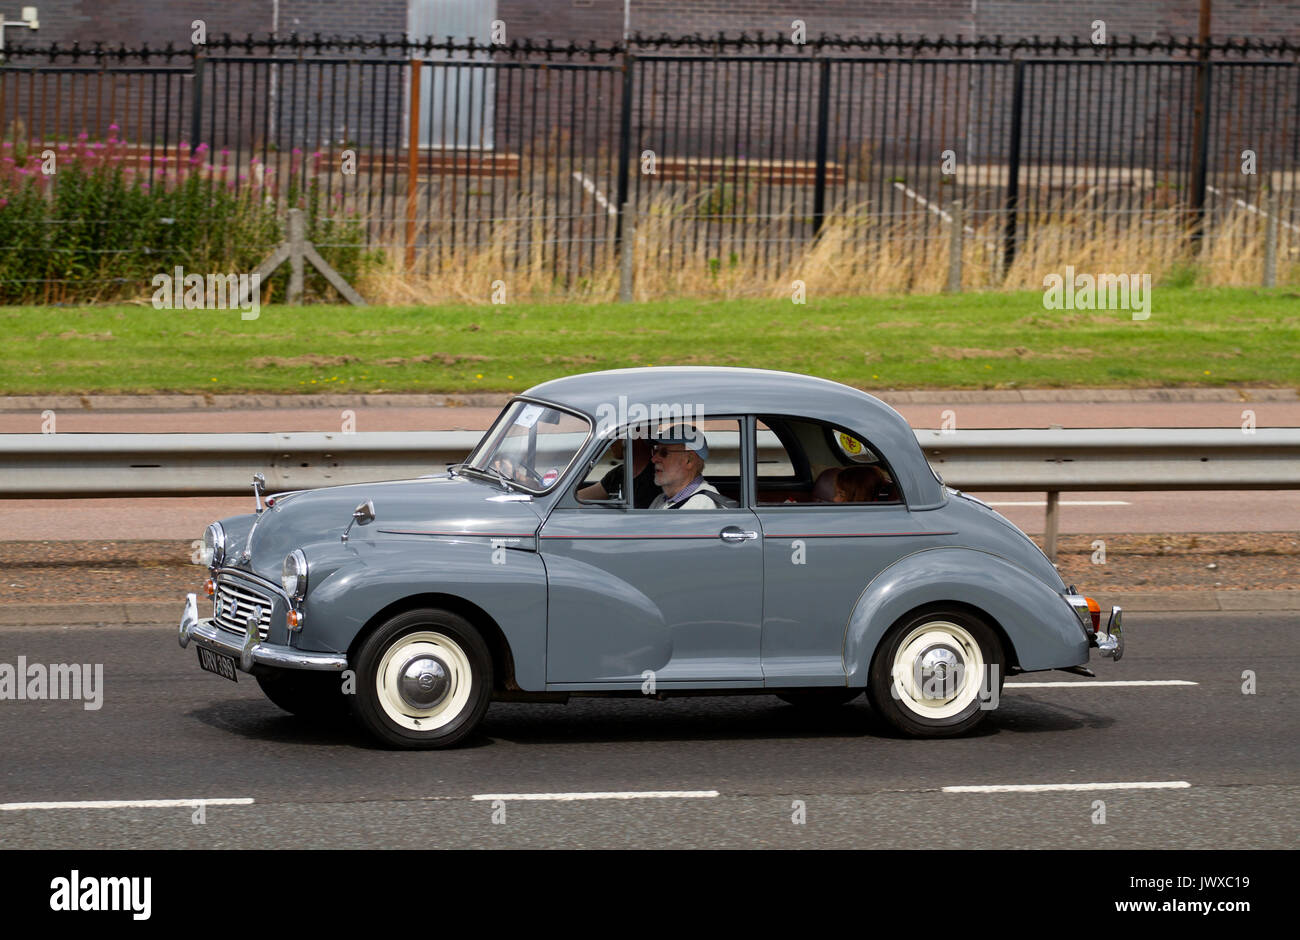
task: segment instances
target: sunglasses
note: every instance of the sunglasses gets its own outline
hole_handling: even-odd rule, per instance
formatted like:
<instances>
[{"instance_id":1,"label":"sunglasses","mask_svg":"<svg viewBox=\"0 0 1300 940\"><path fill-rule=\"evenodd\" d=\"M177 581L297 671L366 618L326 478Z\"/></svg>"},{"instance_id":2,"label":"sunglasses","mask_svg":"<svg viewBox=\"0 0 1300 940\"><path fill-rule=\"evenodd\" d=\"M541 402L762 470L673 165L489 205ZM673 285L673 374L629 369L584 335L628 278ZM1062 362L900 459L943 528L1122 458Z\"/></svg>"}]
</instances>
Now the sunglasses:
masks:
<instances>
[{"instance_id":1,"label":"sunglasses","mask_svg":"<svg viewBox=\"0 0 1300 940\"><path fill-rule=\"evenodd\" d=\"M652 458L657 457L666 457L675 454L685 453L686 449L683 447L678 450L671 449L667 446L661 445L652 448L651 453Z\"/></svg>"}]
</instances>

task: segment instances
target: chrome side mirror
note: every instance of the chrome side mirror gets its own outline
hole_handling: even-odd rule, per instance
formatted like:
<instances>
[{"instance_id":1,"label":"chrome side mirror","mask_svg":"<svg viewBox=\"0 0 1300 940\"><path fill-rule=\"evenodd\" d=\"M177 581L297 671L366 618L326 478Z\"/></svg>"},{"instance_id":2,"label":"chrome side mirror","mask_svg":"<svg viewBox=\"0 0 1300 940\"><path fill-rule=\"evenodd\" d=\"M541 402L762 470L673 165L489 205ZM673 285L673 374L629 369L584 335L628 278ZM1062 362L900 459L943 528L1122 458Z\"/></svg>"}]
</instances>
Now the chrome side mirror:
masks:
<instances>
[{"instance_id":1,"label":"chrome side mirror","mask_svg":"<svg viewBox=\"0 0 1300 940\"><path fill-rule=\"evenodd\" d=\"M374 521L376 515L373 501L368 499L357 506L353 511L351 520L341 537L341 541L346 543L353 524L364 526Z\"/></svg>"}]
</instances>

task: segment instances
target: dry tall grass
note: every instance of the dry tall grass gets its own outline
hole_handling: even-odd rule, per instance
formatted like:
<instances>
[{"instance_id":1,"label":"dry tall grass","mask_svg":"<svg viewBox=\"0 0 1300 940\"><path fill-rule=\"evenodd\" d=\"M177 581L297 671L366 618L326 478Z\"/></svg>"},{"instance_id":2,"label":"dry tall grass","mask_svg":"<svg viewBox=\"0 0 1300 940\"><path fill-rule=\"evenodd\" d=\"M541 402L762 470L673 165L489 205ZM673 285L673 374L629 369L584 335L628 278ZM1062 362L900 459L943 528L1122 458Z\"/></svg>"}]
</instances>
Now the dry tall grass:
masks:
<instances>
[{"instance_id":1,"label":"dry tall grass","mask_svg":"<svg viewBox=\"0 0 1300 940\"><path fill-rule=\"evenodd\" d=\"M948 283L951 224L918 211L900 221L884 222L859 209L828 214L819 237L790 251L790 233L808 228L808 219L785 217L734 221L747 237L727 233L731 219L702 216L699 205L660 201L640 210L634 241L634 298L639 302L684 297L714 298L791 297L800 281L808 297L942 291ZM1004 271L1001 219L991 215L967 224L962 251L963 290L1042 289L1044 276L1072 266L1077 273L1150 274L1154 283L1259 286L1264 272L1264 220L1255 212L1237 206L1217 212L1199 246L1189 237L1185 213L1176 209L1151 209L1120 213L1080 207L1030 218L1010 269ZM620 260L612 242L590 245L590 233L579 232L580 263L568 259L567 219L497 223L489 239L477 245L417 253L415 269L407 270L403 251L393 252L384 266L365 275L358 287L371 302L391 304L612 301L619 296ZM1284 222L1278 225L1277 284L1300 284L1300 232ZM1290 218L1289 206L1282 206L1281 219ZM528 218L523 210L509 213L516 218Z\"/></svg>"}]
</instances>

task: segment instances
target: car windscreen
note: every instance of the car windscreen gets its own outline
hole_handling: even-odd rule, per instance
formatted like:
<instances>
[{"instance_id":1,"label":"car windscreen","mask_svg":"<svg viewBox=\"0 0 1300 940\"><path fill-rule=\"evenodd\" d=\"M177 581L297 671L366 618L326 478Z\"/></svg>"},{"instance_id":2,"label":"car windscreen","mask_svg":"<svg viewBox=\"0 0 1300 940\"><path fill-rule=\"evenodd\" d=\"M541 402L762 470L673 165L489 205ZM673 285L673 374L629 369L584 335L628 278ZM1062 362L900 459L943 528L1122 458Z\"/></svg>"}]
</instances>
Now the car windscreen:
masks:
<instances>
[{"instance_id":1,"label":"car windscreen","mask_svg":"<svg viewBox=\"0 0 1300 940\"><path fill-rule=\"evenodd\" d=\"M546 492L560 480L586 443L591 429L589 420L579 415L540 403L518 400L508 405L471 455L465 466L503 479L516 487L535 493Z\"/></svg>"}]
</instances>

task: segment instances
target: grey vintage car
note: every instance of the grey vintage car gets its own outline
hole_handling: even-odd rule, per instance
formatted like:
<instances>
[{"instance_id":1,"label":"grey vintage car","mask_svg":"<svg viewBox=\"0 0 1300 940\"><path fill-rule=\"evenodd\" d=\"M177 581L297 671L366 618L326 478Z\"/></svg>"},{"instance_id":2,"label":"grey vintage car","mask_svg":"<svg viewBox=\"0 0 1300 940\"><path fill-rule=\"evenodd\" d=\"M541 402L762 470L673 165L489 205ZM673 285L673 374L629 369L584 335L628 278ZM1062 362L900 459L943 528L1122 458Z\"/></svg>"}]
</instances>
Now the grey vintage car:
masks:
<instances>
[{"instance_id":1,"label":"grey vintage car","mask_svg":"<svg viewBox=\"0 0 1300 940\"><path fill-rule=\"evenodd\" d=\"M981 501L946 487L930 467L907 421L880 400L850 387L804 375L747 369L674 367L608 371L547 381L512 400L466 460L433 477L283 493L253 513L214 522L203 537L213 615L201 619L195 594L187 596L179 644L195 643L202 668L231 678L250 672L274 703L301 716L350 711L380 742L415 749L453 745L474 731L492 700L563 702L573 695L773 694L798 707L844 704L865 690L875 711L905 735L948 736L970 731L996 703L1005 674L1060 669L1086 674L1091 648L1118 660L1123 650L1118 607L1102 632L1099 606L1067 585L1032 540Z\"/></svg>"}]
</instances>

